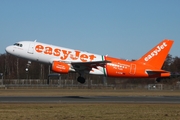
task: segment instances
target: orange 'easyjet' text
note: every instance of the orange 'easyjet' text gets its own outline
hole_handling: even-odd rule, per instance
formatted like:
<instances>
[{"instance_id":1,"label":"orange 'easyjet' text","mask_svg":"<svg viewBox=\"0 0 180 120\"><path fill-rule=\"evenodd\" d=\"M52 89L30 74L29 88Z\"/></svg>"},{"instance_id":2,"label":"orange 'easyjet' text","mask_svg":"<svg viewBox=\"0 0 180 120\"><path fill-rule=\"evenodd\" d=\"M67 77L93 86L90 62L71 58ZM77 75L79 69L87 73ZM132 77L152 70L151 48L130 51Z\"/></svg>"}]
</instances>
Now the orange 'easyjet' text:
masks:
<instances>
[{"instance_id":1,"label":"orange 'easyjet' text","mask_svg":"<svg viewBox=\"0 0 180 120\"><path fill-rule=\"evenodd\" d=\"M38 45L37 44L35 48L36 52L41 53L43 53L48 55L52 55L58 57L62 60L67 60L67 58L70 58L72 60L77 60L79 59L83 62L91 61L95 59L96 57L95 55L91 54L89 55L84 53L80 53L82 52L80 51L75 50L74 52L63 49L57 48L53 49L53 48L49 46Z\"/></svg>"}]
</instances>

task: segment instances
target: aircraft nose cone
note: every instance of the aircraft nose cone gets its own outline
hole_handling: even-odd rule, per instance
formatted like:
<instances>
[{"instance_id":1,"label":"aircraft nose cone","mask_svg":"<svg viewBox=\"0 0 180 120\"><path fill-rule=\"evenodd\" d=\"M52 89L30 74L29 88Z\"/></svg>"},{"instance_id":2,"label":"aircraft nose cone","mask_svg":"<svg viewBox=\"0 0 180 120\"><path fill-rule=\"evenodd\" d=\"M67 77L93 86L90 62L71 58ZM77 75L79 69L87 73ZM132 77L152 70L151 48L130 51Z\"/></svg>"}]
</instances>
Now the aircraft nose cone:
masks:
<instances>
[{"instance_id":1,"label":"aircraft nose cone","mask_svg":"<svg viewBox=\"0 0 180 120\"><path fill-rule=\"evenodd\" d=\"M10 46L6 47L5 51L8 53L11 53L11 49L12 50Z\"/></svg>"}]
</instances>

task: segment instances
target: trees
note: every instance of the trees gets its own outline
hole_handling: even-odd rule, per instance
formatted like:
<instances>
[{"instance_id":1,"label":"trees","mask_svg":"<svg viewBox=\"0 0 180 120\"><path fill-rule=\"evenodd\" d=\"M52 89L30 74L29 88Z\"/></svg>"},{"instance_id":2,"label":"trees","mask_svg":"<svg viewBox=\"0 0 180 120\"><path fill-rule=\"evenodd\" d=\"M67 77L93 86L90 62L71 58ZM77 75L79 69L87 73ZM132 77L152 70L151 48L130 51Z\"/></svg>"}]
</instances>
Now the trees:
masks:
<instances>
[{"instance_id":1,"label":"trees","mask_svg":"<svg viewBox=\"0 0 180 120\"><path fill-rule=\"evenodd\" d=\"M49 65L43 65L40 63L36 62L32 62L29 67L28 70L29 71L26 71L27 65L28 64L27 60L20 58L18 58L8 54L1 54L0 57L0 73L3 73L4 77L4 79L26 79L28 75L28 78L35 79L39 79L39 78L41 79L48 75L48 69Z\"/></svg>"},{"instance_id":2,"label":"trees","mask_svg":"<svg viewBox=\"0 0 180 120\"><path fill-rule=\"evenodd\" d=\"M50 65L46 64L42 64L37 62L32 62L28 69L28 71L26 71L27 65L27 60L15 57L11 55L7 54L0 54L0 73L3 73L4 77L4 79L28 79L26 78L33 79L47 79L50 69ZM171 57L173 56L169 54L166 59L163 65L162 69L169 71L176 74L180 74L180 58L176 56L175 57ZM69 78L69 76L72 80L72 77L76 77L75 74L71 74L71 73L68 75L62 75L63 78ZM89 78L94 79L99 79L99 76L92 76ZM115 80L114 78L108 78L106 79L111 81ZM116 81L117 80L121 78L116 78ZM138 80L136 81L132 81L136 83ZM142 78L141 80L138 81L142 81ZM128 81L130 81L129 79Z\"/></svg>"},{"instance_id":3,"label":"trees","mask_svg":"<svg viewBox=\"0 0 180 120\"><path fill-rule=\"evenodd\" d=\"M180 73L180 58L176 56L175 57L171 57L173 56L169 54L166 59L163 65L163 69L169 71L173 73Z\"/></svg>"}]
</instances>

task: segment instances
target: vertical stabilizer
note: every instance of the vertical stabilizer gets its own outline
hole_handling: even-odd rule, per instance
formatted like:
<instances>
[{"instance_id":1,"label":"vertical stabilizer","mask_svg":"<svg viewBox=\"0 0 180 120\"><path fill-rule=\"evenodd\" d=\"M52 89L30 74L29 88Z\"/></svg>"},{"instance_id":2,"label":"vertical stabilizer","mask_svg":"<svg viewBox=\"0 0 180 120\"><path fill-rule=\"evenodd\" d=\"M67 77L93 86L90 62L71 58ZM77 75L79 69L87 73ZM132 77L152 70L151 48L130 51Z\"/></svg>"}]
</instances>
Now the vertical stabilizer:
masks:
<instances>
[{"instance_id":1,"label":"vertical stabilizer","mask_svg":"<svg viewBox=\"0 0 180 120\"><path fill-rule=\"evenodd\" d=\"M165 39L148 52L139 59L138 61L152 66L156 68L157 69L161 69L164 62L172 46L174 41L173 40L169 40Z\"/></svg>"}]
</instances>

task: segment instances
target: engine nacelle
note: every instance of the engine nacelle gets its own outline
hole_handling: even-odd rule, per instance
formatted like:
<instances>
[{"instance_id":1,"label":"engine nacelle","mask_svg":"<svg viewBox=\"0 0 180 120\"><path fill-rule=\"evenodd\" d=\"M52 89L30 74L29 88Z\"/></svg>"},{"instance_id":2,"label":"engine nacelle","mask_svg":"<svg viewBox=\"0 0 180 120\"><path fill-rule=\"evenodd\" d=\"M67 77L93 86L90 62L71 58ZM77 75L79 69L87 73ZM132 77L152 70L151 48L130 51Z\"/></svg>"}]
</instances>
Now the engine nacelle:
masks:
<instances>
[{"instance_id":1,"label":"engine nacelle","mask_svg":"<svg viewBox=\"0 0 180 120\"><path fill-rule=\"evenodd\" d=\"M52 69L53 71L59 73L63 74L67 74L69 71L70 66L67 64L62 62L54 61L53 60Z\"/></svg>"}]
</instances>

